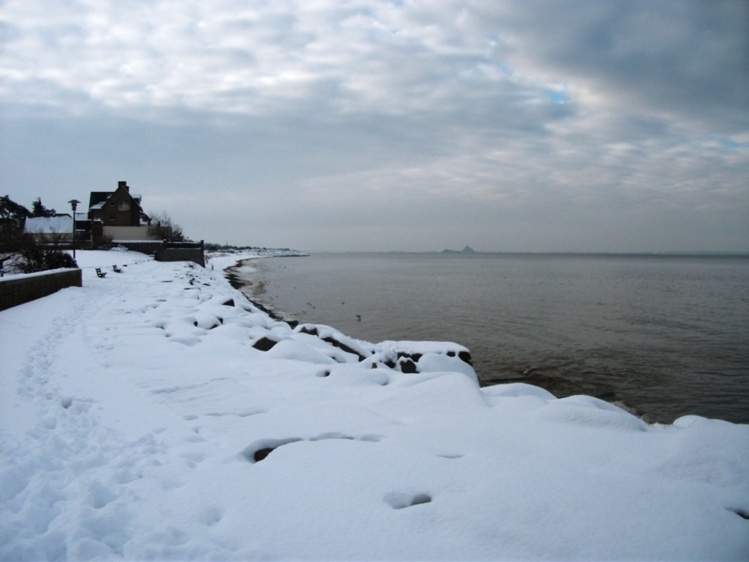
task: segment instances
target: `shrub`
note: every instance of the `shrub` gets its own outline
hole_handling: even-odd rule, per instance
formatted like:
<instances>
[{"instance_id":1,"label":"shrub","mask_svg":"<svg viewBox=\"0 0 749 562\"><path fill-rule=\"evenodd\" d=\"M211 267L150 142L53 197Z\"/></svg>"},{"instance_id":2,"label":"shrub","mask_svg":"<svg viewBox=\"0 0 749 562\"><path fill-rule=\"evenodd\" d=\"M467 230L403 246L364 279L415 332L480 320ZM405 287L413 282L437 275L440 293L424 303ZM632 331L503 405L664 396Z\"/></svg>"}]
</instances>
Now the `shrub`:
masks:
<instances>
[{"instance_id":1,"label":"shrub","mask_svg":"<svg viewBox=\"0 0 749 562\"><path fill-rule=\"evenodd\" d=\"M27 234L22 236L22 244L19 252L20 256L18 267L23 273L29 273L61 268L74 268L78 266L75 260L68 254L54 247L41 247L32 236Z\"/></svg>"}]
</instances>

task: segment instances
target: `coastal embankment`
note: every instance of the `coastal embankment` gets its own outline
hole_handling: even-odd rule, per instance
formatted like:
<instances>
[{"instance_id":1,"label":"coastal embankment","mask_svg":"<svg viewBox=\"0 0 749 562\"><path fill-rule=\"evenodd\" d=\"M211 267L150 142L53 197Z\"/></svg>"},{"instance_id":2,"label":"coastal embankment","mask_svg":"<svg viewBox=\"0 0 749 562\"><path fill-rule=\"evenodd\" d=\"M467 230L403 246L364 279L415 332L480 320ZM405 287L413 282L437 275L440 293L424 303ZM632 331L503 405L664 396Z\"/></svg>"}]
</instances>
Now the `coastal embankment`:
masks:
<instances>
[{"instance_id":1,"label":"coastal embankment","mask_svg":"<svg viewBox=\"0 0 749 562\"><path fill-rule=\"evenodd\" d=\"M250 255L215 257L205 269L189 263L160 263L129 253L103 255L78 251L84 283L0 313L0 491L0 560L97 559L455 560L744 559L749 551L749 458L749 426L687 415L668 425L648 424L608 402L584 395L559 399L541 388L520 383L480 388L472 368L459 355L467 349L449 342L397 341L372 343L355 340L329 326L280 322L259 309L225 279L223 269ZM115 264L123 271L98 278L94 269Z\"/></svg>"},{"instance_id":2,"label":"coastal embankment","mask_svg":"<svg viewBox=\"0 0 749 562\"><path fill-rule=\"evenodd\" d=\"M749 327L742 302L749 300L749 260L743 257L459 254L315 254L300 260L259 260L236 269L253 300L289 319L331 325L352 337L368 341L412 339L456 342L469 348L482 386L513 381L539 385L558 397L582 394L629 406L655 422L670 423L687 413L749 424Z\"/></svg>"}]
</instances>

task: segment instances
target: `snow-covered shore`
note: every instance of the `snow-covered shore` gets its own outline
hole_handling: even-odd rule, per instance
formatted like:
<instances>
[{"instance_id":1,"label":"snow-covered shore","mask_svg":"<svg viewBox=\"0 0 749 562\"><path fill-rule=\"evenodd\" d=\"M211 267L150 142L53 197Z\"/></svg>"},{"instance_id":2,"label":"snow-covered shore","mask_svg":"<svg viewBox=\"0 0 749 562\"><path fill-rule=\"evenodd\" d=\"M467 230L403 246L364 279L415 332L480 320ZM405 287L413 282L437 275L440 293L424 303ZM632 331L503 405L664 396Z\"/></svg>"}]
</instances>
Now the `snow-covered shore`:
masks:
<instances>
[{"instance_id":1,"label":"snow-covered shore","mask_svg":"<svg viewBox=\"0 0 749 562\"><path fill-rule=\"evenodd\" d=\"M224 278L223 270L242 256L216 257L205 270L190 263L158 263L131 252L78 252L84 284L0 313L0 560L119 559L517 560L522 559L646 560L749 559L749 426L687 416L670 425L650 425L611 404L586 396L557 399L540 388L517 383L480 389L459 345L447 343L356 341L330 327L290 326L258 310ZM99 280L94 267L128 266ZM400 372L409 360L418 372Z\"/></svg>"}]
</instances>

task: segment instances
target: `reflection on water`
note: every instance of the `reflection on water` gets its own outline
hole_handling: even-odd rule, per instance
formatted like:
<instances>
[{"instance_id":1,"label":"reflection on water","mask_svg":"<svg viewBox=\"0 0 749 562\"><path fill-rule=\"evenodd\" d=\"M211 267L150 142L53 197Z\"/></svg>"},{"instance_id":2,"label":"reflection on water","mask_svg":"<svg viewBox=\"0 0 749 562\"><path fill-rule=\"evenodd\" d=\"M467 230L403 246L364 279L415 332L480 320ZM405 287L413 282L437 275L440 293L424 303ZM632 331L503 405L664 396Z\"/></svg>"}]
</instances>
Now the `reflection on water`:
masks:
<instances>
[{"instance_id":1,"label":"reflection on water","mask_svg":"<svg viewBox=\"0 0 749 562\"><path fill-rule=\"evenodd\" d=\"M623 402L663 422L688 413L749 423L749 283L749 259L738 257L531 255L484 254L464 255L424 254L320 254L307 258L258 260L244 270L252 298L290 318L332 326L353 337L369 341L396 340L455 341L471 349L476 370L484 384L507 379L522 380L548 388L558 396L581 393Z\"/></svg>"}]
</instances>

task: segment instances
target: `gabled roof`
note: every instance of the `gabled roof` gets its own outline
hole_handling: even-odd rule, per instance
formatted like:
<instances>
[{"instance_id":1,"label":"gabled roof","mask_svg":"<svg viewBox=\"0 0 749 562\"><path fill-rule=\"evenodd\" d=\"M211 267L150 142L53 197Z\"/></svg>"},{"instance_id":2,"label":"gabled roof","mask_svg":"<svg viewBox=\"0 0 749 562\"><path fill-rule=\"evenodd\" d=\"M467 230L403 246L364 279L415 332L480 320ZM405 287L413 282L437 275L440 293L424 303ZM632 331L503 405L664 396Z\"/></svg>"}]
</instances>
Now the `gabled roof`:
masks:
<instances>
[{"instance_id":1,"label":"gabled roof","mask_svg":"<svg viewBox=\"0 0 749 562\"><path fill-rule=\"evenodd\" d=\"M107 201L116 191L101 192L103 191L92 191L90 194L89 206L89 210L98 210L102 208ZM136 195L130 194L134 201L140 205L141 199L141 195Z\"/></svg>"},{"instance_id":2,"label":"gabled roof","mask_svg":"<svg viewBox=\"0 0 749 562\"><path fill-rule=\"evenodd\" d=\"M90 194L89 209L100 208L113 195L114 191L104 192L93 192L93 190Z\"/></svg>"}]
</instances>

